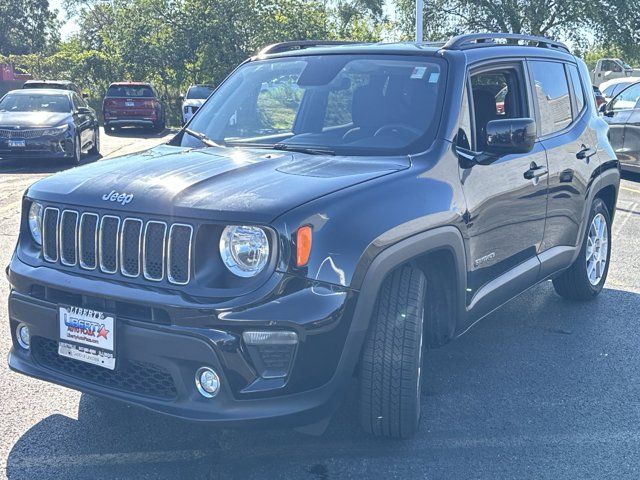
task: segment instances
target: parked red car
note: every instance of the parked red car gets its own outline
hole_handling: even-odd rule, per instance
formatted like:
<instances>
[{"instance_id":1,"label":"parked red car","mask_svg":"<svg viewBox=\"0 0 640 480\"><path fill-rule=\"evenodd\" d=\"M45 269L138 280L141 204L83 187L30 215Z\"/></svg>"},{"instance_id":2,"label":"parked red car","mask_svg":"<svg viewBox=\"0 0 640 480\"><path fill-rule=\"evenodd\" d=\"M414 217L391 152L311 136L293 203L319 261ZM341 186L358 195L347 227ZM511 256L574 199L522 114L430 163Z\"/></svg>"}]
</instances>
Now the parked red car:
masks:
<instances>
[{"instance_id":1,"label":"parked red car","mask_svg":"<svg viewBox=\"0 0 640 480\"><path fill-rule=\"evenodd\" d=\"M125 126L143 127L160 131L165 128L165 110L158 96L153 88L149 83L137 82L119 82L110 84L103 102L104 127L106 131L118 129Z\"/></svg>"}]
</instances>

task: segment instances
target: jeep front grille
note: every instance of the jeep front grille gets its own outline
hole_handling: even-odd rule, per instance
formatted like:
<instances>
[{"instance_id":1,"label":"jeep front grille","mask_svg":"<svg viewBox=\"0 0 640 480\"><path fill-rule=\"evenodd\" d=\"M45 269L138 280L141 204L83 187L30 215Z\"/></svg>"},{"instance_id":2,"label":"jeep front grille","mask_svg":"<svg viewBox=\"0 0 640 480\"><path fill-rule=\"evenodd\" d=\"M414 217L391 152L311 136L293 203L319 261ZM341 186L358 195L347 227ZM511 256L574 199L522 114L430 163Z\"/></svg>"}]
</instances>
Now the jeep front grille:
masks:
<instances>
[{"instance_id":1,"label":"jeep front grille","mask_svg":"<svg viewBox=\"0 0 640 480\"><path fill-rule=\"evenodd\" d=\"M169 224L155 220L144 221L138 218L124 217L106 214L101 216L95 213L48 207L44 210L42 244L43 257L49 263L59 263L68 267L78 266L81 270L93 270L108 274L120 274L129 278L142 277L147 280L158 282L165 280L172 284L181 285L188 284L191 278L191 255L193 236L193 226L182 223Z\"/></svg>"}]
</instances>

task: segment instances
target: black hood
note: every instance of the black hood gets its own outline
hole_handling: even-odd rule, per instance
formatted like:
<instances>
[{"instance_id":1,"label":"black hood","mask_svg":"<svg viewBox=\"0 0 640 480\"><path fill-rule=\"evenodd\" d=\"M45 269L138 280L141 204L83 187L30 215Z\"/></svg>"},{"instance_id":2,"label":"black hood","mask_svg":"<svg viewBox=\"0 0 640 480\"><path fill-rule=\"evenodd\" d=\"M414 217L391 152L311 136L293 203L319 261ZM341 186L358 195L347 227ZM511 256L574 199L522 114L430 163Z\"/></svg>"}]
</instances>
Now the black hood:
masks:
<instances>
[{"instance_id":1,"label":"black hood","mask_svg":"<svg viewBox=\"0 0 640 480\"><path fill-rule=\"evenodd\" d=\"M313 199L359 183L409 167L409 160L405 158L328 157L280 151L221 148L209 148L194 150L179 147L161 146L144 152L103 161L65 171L40 181L30 188L28 194L31 198L63 204L169 216L266 223L283 213Z\"/></svg>"},{"instance_id":2,"label":"black hood","mask_svg":"<svg viewBox=\"0 0 640 480\"><path fill-rule=\"evenodd\" d=\"M0 112L0 127L18 127L23 128L46 127L55 127L67 122L71 117L71 113L39 112Z\"/></svg>"}]
</instances>

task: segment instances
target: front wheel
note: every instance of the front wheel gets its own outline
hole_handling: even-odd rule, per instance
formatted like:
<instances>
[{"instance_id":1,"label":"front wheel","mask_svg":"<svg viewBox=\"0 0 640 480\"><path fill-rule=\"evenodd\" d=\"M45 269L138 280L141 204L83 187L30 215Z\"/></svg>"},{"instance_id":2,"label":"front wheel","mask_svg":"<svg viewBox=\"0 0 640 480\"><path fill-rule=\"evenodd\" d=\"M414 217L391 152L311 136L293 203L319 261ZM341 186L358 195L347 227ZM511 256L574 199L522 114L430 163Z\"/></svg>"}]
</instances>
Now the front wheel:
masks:
<instances>
[{"instance_id":1,"label":"front wheel","mask_svg":"<svg viewBox=\"0 0 640 480\"><path fill-rule=\"evenodd\" d=\"M94 128L93 137L93 143L92 147L89 151L89 153L93 155L97 155L99 154L100 146L100 131L99 127Z\"/></svg>"},{"instance_id":2,"label":"front wheel","mask_svg":"<svg viewBox=\"0 0 640 480\"><path fill-rule=\"evenodd\" d=\"M611 217L606 205L600 198L596 198L592 205L586 234L578 257L569 269L553 280L554 288L559 295L567 299L583 301L591 299L598 295L603 287L608 273L611 250Z\"/></svg>"},{"instance_id":3,"label":"front wheel","mask_svg":"<svg viewBox=\"0 0 640 480\"><path fill-rule=\"evenodd\" d=\"M424 307L426 288L426 278L420 270L404 265L392 273L384 282L379 293L363 351L359 369L359 394L360 422L365 431L376 436L395 438L406 438L411 436L417 431L420 415L421 372L422 366Z\"/></svg>"},{"instance_id":4,"label":"front wheel","mask_svg":"<svg viewBox=\"0 0 640 480\"><path fill-rule=\"evenodd\" d=\"M81 162L82 150L80 136L76 135L73 142L73 156L70 158L69 163L73 165L79 165Z\"/></svg>"}]
</instances>

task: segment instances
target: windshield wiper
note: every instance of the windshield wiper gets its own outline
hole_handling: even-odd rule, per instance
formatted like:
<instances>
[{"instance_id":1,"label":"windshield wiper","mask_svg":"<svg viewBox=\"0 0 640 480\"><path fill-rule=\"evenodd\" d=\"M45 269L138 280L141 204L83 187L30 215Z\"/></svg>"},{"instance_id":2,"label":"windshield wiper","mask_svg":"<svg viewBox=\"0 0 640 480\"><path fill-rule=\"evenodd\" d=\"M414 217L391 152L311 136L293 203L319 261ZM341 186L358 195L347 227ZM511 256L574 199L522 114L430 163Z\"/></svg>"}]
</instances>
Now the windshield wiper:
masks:
<instances>
[{"instance_id":1,"label":"windshield wiper","mask_svg":"<svg viewBox=\"0 0 640 480\"><path fill-rule=\"evenodd\" d=\"M223 147L211 139L210 139L203 133L194 131L190 129L186 128L183 130L188 134L199 140L204 144L210 147Z\"/></svg>"},{"instance_id":2,"label":"windshield wiper","mask_svg":"<svg viewBox=\"0 0 640 480\"><path fill-rule=\"evenodd\" d=\"M310 154L313 155L335 155L335 151L319 147L308 146L279 143L272 146L273 149L278 150L297 152Z\"/></svg>"}]
</instances>

